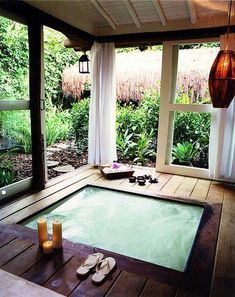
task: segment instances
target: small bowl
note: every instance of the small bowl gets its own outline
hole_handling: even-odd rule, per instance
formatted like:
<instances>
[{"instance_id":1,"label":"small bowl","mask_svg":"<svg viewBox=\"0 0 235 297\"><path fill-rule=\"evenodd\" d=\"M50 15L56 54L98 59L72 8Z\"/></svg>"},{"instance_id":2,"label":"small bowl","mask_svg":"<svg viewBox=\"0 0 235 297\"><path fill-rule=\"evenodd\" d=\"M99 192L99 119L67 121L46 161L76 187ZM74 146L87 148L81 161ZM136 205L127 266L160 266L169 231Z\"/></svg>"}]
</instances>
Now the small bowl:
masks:
<instances>
[{"instance_id":1,"label":"small bowl","mask_svg":"<svg viewBox=\"0 0 235 297\"><path fill-rule=\"evenodd\" d=\"M146 180L147 179L148 180L152 178L152 176L150 175L145 174L144 176Z\"/></svg>"},{"instance_id":2,"label":"small bowl","mask_svg":"<svg viewBox=\"0 0 235 297\"><path fill-rule=\"evenodd\" d=\"M139 181L140 180L145 180L145 176L137 176L137 180Z\"/></svg>"},{"instance_id":3,"label":"small bowl","mask_svg":"<svg viewBox=\"0 0 235 297\"><path fill-rule=\"evenodd\" d=\"M129 182L131 183L135 183L136 181L136 177L135 176L131 176L130 178L129 176Z\"/></svg>"},{"instance_id":4,"label":"small bowl","mask_svg":"<svg viewBox=\"0 0 235 297\"><path fill-rule=\"evenodd\" d=\"M158 183L158 179L156 178L150 178L149 181L151 183Z\"/></svg>"},{"instance_id":5,"label":"small bowl","mask_svg":"<svg viewBox=\"0 0 235 297\"><path fill-rule=\"evenodd\" d=\"M139 178L138 183L140 186L144 186L146 182L146 180L144 179L140 179Z\"/></svg>"}]
</instances>

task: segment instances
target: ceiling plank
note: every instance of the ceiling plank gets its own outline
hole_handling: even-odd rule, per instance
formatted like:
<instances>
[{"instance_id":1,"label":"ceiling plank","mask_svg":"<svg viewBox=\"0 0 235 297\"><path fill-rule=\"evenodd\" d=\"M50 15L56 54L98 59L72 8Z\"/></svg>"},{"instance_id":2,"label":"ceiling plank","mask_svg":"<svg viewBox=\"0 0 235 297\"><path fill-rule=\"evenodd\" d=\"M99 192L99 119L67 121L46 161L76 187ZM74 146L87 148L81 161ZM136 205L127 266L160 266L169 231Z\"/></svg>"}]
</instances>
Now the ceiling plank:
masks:
<instances>
[{"instance_id":1,"label":"ceiling plank","mask_svg":"<svg viewBox=\"0 0 235 297\"><path fill-rule=\"evenodd\" d=\"M197 16L195 6L193 0L186 0L186 2L187 6L190 19L191 23L194 24L197 22Z\"/></svg>"},{"instance_id":2,"label":"ceiling plank","mask_svg":"<svg viewBox=\"0 0 235 297\"><path fill-rule=\"evenodd\" d=\"M125 5L127 9L135 24L137 28L140 28L141 27L141 23L139 18L134 8L130 2L129 0L123 0L123 2Z\"/></svg>"},{"instance_id":3,"label":"ceiling plank","mask_svg":"<svg viewBox=\"0 0 235 297\"><path fill-rule=\"evenodd\" d=\"M96 0L91 0L91 2L94 6L105 19L111 27L115 30L116 30L116 26L113 20L112 19L106 12L102 7L98 1Z\"/></svg>"},{"instance_id":4,"label":"ceiling plank","mask_svg":"<svg viewBox=\"0 0 235 297\"><path fill-rule=\"evenodd\" d=\"M161 22L163 26L165 26L167 22L166 18L160 4L159 0L152 0L153 3L156 9L159 16Z\"/></svg>"}]
</instances>

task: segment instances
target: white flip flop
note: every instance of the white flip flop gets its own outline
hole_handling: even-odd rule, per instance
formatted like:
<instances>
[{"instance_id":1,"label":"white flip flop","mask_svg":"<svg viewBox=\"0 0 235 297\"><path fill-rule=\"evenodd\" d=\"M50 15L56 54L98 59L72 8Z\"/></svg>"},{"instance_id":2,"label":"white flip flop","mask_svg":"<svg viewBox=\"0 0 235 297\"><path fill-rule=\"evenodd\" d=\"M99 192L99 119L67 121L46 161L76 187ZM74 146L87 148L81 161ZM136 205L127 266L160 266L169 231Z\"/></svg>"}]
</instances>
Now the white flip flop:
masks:
<instances>
[{"instance_id":1,"label":"white flip flop","mask_svg":"<svg viewBox=\"0 0 235 297\"><path fill-rule=\"evenodd\" d=\"M79 276L83 276L83 277L87 275L103 258L105 256L101 253L95 253L88 255L88 256L84 261L82 265L77 269L77 275Z\"/></svg>"},{"instance_id":2,"label":"white flip flop","mask_svg":"<svg viewBox=\"0 0 235 297\"><path fill-rule=\"evenodd\" d=\"M116 263L115 259L111 257L107 257L98 263L96 267L96 271L93 275L92 277L92 281L96 284L98 284L102 283L107 276L112 272L116 265Z\"/></svg>"}]
</instances>

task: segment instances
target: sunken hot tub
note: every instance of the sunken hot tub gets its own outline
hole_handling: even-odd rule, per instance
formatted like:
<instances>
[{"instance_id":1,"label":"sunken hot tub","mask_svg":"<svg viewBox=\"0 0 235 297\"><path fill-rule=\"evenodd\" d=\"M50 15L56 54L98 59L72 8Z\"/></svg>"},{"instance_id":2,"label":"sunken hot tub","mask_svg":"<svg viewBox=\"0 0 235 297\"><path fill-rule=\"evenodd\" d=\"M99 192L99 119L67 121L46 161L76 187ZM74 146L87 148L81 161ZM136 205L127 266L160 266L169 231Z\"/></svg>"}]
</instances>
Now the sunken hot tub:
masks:
<instances>
[{"instance_id":1,"label":"sunken hot tub","mask_svg":"<svg viewBox=\"0 0 235 297\"><path fill-rule=\"evenodd\" d=\"M221 213L221 204L209 204L189 199L149 195L144 195L109 189L96 186L87 185L56 203L25 220L21 224L32 229L37 229L37 219L42 216L48 219L48 231L52 234L52 220L61 219L63 227L64 248L77 247L79 251L85 245L92 247L95 252L102 252L107 256L112 256L116 258L118 268L166 283L176 287L181 287L196 292L203 293L203 296L208 296L210 288ZM30 233L25 228L26 234Z\"/></svg>"},{"instance_id":2,"label":"sunken hot tub","mask_svg":"<svg viewBox=\"0 0 235 297\"><path fill-rule=\"evenodd\" d=\"M42 216L47 218L48 221L49 233L52 233L51 227L53 219L60 219L63 224L63 237L71 241L81 243L111 251L120 254L169 268L179 271L184 271L186 267L197 233L204 210L203 206L190 204L177 201L172 201L160 199L134 194L91 186L87 186L71 196L36 215L23 223L24 226L37 229L37 219Z\"/></svg>"}]
</instances>

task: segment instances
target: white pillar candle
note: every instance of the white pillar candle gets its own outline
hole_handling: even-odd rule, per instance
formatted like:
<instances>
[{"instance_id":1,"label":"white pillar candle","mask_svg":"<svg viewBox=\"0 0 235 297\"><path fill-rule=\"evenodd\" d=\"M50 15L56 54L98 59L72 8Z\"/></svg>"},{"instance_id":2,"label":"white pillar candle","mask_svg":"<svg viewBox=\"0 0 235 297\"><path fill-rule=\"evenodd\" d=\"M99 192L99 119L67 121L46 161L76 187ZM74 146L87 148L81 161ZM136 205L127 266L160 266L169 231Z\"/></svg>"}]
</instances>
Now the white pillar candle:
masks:
<instances>
[{"instance_id":1,"label":"white pillar candle","mask_svg":"<svg viewBox=\"0 0 235 297\"><path fill-rule=\"evenodd\" d=\"M53 251L53 246L52 241L45 241L43 244L43 253L46 254L51 254Z\"/></svg>"},{"instance_id":2,"label":"white pillar candle","mask_svg":"<svg viewBox=\"0 0 235 297\"><path fill-rule=\"evenodd\" d=\"M53 234L52 238L53 244L53 248L58 249L62 248L62 222L60 220L57 220L53 221Z\"/></svg>"},{"instance_id":3,"label":"white pillar candle","mask_svg":"<svg viewBox=\"0 0 235 297\"><path fill-rule=\"evenodd\" d=\"M44 242L48 240L47 224L47 220L44 218L39 218L37 222L38 231L38 235L39 245L42 246Z\"/></svg>"}]
</instances>

